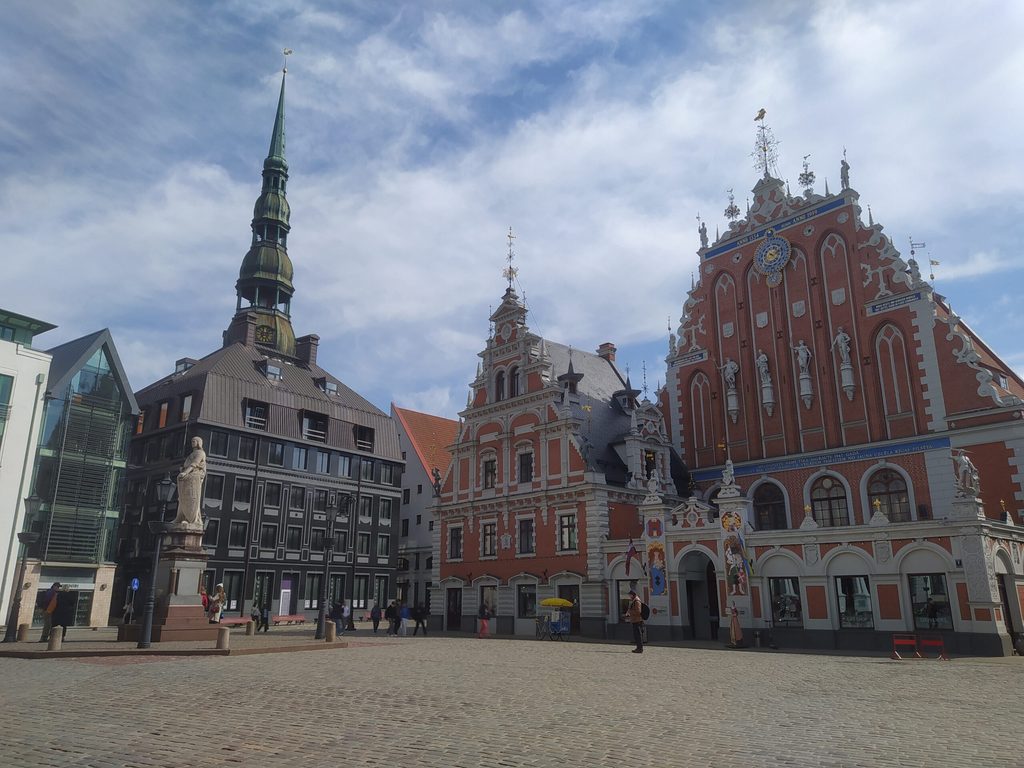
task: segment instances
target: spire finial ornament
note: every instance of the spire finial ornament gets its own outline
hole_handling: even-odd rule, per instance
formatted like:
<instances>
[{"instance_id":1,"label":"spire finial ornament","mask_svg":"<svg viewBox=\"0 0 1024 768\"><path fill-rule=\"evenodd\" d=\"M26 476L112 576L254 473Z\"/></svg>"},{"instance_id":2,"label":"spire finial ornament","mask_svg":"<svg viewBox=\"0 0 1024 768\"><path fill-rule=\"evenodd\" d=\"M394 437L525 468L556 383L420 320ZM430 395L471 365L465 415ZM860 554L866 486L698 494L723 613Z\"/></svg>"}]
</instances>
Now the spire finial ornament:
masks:
<instances>
[{"instance_id":1,"label":"spire finial ornament","mask_svg":"<svg viewBox=\"0 0 1024 768\"><path fill-rule=\"evenodd\" d=\"M873 217L870 204L866 207L868 207L869 222L869 226L873 227L874 226Z\"/></svg>"},{"instance_id":2,"label":"spire finial ornament","mask_svg":"<svg viewBox=\"0 0 1024 768\"><path fill-rule=\"evenodd\" d=\"M755 122L759 123L755 150L752 154L756 169L762 171L765 178L770 178L770 174L777 162L777 150L778 144L771 130L764 124L765 110L763 107L755 118Z\"/></svg>"},{"instance_id":3,"label":"spire finial ornament","mask_svg":"<svg viewBox=\"0 0 1024 768\"><path fill-rule=\"evenodd\" d=\"M508 288L512 289L513 282L519 271L513 265L514 256L513 243L515 236L510 225L507 237L508 241L507 266L503 272L503 276L508 280Z\"/></svg>"},{"instance_id":4,"label":"spire finial ornament","mask_svg":"<svg viewBox=\"0 0 1024 768\"><path fill-rule=\"evenodd\" d=\"M724 211L724 216L732 222L740 216L740 211L738 207L735 203L735 198L732 187L727 192L729 204Z\"/></svg>"},{"instance_id":5,"label":"spire finial ornament","mask_svg":"<svg viewBox=\"0 0 1024 768\"><path fill-rule=\"evenodd\" d=\"M642 390L644 397L644 399L648 399L648 388L647 379L646 362L645 359L642 363Z\"/></svg>"},{"instance_id":6,"label":"spire finial ornament","mask_svg":"<svg viewBox=\"0 0 1024 768\"><path fill-rule=\"evenodd\" d=\"M798 178L798 182L803 189L806 197L813 193L813 186L816 176L809 166L808 159L812 155L808 154L803 156L803 161L802 165L803 171Z\"/></svg>"},{"instance_id":7,"label":"spire finial ornament","mask_svg":"<svg viewBox=\"0 0 1024 768\"><path fill-rule=\"evenodd\" d=\"M287 57L293 54L293 49L287 47L283 49L282 53L285 58L285 63L282 69L283 73L287 73Z\"/></svg>"}]
</instances>

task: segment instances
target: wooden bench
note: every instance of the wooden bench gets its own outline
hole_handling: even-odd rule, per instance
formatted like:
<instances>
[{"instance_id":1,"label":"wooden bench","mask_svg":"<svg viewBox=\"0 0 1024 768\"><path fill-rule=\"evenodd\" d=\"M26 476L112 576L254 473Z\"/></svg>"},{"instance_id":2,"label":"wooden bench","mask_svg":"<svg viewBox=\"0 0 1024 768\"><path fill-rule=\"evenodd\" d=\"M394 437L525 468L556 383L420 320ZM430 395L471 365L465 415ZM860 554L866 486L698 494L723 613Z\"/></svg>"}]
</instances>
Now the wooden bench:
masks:
<instances>
[{"instance_id":1,"label":"wooden bench","mask_svg":"<svg viewBox=\"0 0 1024 768\"><path fill-rule=\"evenodd\" d=\"M253 619L246 617L231 617L229 618L222 618L220 622L221 625L230 627L239 626L244 626Z\"/></svg>"},{"instance_id":2,"label":"wooden bench","mask_svg":"<svg viewBox=\"0 0 1024 768\"><path fill-rule=\"evenodd\" d=\"M292 625L293 624L304 624L306 620L305 615L278 615L272 617L271 620L274 626L282 624Z\"/></svg>"}]
</instances>

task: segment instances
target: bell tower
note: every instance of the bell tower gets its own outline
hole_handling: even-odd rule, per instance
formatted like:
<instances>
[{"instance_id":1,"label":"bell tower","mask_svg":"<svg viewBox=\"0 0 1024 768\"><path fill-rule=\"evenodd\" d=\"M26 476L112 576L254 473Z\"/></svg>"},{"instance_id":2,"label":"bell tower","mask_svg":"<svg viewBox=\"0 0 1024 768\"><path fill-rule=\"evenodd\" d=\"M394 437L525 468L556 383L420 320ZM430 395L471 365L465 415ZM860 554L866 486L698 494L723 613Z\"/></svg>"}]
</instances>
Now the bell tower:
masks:
<instances>
[{"instance_id":1,"label":"bell tower","mask_svg":"<svg viewBox=\"0 0 1024 768\"><path fill-rule=\"evenodd\" d=\"M251 225L252 235L251 246L243 260L236 285L236 312L224 336L225 346L239 341L290 357L296 355L296 340L290 317L290 303L295 290L292 283L293 267L287 252L290 210L286 197L288 167L285 157L285 119L284 110L286 66L283 70L279 100L268 154L263 164L263 181L261 193L255 204Z\"/></svg>"}]
</instances>

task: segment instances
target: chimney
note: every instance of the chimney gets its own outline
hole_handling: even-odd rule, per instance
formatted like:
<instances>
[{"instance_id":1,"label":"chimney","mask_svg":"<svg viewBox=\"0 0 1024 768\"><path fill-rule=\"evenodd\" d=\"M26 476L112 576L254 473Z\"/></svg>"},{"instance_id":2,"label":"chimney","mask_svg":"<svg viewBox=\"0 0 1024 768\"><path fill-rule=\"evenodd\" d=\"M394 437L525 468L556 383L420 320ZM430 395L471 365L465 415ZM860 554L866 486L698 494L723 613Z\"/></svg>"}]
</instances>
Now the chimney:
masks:
<instances>
[{"instance_id":1,"label":"chimney","mask_svg":"<svg viewBox=\"0 0 1024 768\"><path fill-rule=\"evenodd\" d=\"M616 346L610 342L605 342L600 344L597 350L597 355L602 358L610 362L614 362L616 357Z\"/></svg>"},{"instance_id":2,"label":"chimney","mask_svg":"<svg viewBox=\"0 0 1024 768\"><path fill-rule=\"evenodd\" d=\"M317 350L319 342L319 336L316 334L310 334L296 339L296 356L303 362L310 366L315 366L317 359Z\"/></svg>"}]
</instances>

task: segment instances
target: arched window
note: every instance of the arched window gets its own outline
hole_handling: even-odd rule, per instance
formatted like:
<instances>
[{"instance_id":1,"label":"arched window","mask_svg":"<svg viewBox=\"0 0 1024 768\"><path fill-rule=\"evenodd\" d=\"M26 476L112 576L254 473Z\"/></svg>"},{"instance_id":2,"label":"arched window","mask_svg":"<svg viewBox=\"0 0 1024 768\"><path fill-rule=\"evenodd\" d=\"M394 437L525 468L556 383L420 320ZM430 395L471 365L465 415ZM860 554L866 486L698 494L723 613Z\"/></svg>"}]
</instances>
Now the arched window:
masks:
<instances>
[{"instance_id":1,"label":"arched window","mask_svg":"<svg viewBox=\"0 0 1024 768\"><path fill-rule=\"evenodd\" d=\"M505 397L505 375L504 371L499 371L495 377L495 401L502 401Z\"/></svg>"},{"instance_id":2,"label":"arched window","mask_svg":"<svg viewBox=\"0 0 1024 768\"><path fill-rule=\"evenodd\" d=\"M879 508L888 518L892 522L909 522L911 518L909 496L906 482L902 475L891 469L881 469L871 475L868 484L869 514L873 514L875 509L875 501L879 501Z\"/></svg>"},{"instance_id":3,"label":"arched window","mask_svg":"<svg viewBox=\"0 0 1024 768\"><path fill-rule=\"evenodd\" d=\"M825 475L817 479L812 486L810 494L814 519L821 526L829 527L838 526L845 526L849 524L847 495L844 485L835 476Z\"/></svg>"},{"instance_id":4,"label":"arched window","mask_svg":"<svg viewBox=\"0 0 1024 768\"><path fill-rule=\"evenodd\" d=\"M508 382L509 397L517 397L520 393L520 379L518 367L514 367L510 370Z\"/></svg>"},{"instance_id":5,"label":"arched window","mask_svg":"<svg viewBox=\"0 0 1024 768\"><path fill-rule=\"evenodd\" d=\"M773 483L767 481L758 486L754 493L753 500L753 508L756 525L758 530L783 530L788 527L787 522L785 499L782 489Z\"/></svg>"}]
</instances>

